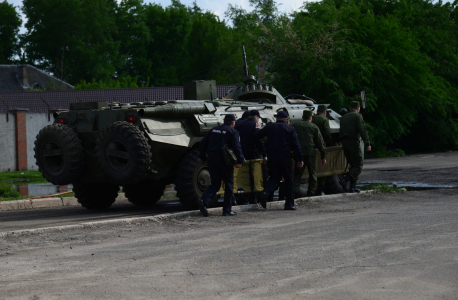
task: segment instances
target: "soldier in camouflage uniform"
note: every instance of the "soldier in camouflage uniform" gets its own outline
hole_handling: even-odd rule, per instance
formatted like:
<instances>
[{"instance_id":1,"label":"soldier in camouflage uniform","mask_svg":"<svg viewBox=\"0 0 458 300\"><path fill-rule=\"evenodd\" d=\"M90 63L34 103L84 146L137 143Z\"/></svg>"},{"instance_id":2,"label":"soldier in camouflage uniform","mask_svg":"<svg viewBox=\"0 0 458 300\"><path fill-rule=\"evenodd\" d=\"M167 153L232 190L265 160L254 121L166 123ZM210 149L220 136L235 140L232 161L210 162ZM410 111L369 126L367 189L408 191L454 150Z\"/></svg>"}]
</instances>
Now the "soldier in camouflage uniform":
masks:
<instances>
[{"instance_id":1,"label":"soldier in camouflage uniform","mask_svg":"<svg viewBox=\"0 0 458 300\"><path fill-rule=\"evenodd\" d=\"M319 129L324 141L326 147L332 147L332 139L330 130L329 119L326 117L327 113L325 105L319 105L317 110L317 114L312 117L312 123L316 125ZM321 195L324 190L326 179L326 177L321 177L317 179L317 186L316 195Z\"/></svg>"},{"instance_id":2,"label":"soldier in camouflage uniform","mask_svg":"<svg viewBox=\"0 0 458 300\"><path fill-rule=\"evenodd\" d=\"M371 151L371 148L369 138L362 115L359 114L360 108L359 102L355 101L350 103L350 111L343 116L340 121L340 127L339 138L342 144L345 156L348 162L351 166L348 173L340 182L345 192L358 193L361 191L355 186L363 167L363 161L362 152L360 146L360 139L363 139L367 151ZM350 190L347 185L350 180Z\"/></svg>"},{"instance_id":3,"label":"soldier in camouflage uniform","mask_svg":"<svg viewBox=\"0 0 458 300\"><path fill-rule=\"evenodd\" d=\"M315 146L319 149L321 156L321 162L323 166L326 162L325 155L325 146L319 129L316 125L312 124L312 111L304 110L303 113L303 121L295 123L293 126L296 131L301 148L304 162L304 167L300 168L295 167L294 174L294 191L296 195L299 193L301 181L301 178L306 166L309 172L309 181L308 185L307 196L315 196L317 186L316 167L316 161Z\"/></svg>"}]
</instances>

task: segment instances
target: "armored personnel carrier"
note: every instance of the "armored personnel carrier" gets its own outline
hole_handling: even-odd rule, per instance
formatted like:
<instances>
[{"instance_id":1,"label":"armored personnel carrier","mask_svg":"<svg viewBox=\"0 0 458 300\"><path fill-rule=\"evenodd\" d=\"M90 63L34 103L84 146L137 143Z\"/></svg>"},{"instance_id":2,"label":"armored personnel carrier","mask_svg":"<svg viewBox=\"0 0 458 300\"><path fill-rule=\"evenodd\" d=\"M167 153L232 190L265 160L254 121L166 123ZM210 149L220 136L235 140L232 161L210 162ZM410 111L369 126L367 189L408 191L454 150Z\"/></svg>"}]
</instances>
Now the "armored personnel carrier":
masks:
<instances>
[{"instance_id":1,"label":"armored personnel carrier","mask_svg":"<svg viewBox=\"0 0 458 300\"><path fill-rule=\"evenodd\" d=\"M43 128L37 136L34 151L37 165L45 178L50 182L57 185L73 184L73 190L78 201L82 206L91 209L107 208L114 202L121 187L129 201L139 206L150 206L159 201L167 184L174 184L180 203L191 209L210 183L210 176L207 168L198 157L199 142L212 127L223 124L224 115L231 113L240 118L245 110L259 110L263 124L274 122L278 112L283 110L288 113L293 123L300 120L304 109L315 111L317 105L312 99L298 95L291 95L285 98L272 86L258 83L255 77L249 74L246 66L244 84L238 84L221 99L212 99L216 92L216 85L214 81L196 81L185 84L184 89L185 100L178 100L154 102L140 102L127 104L100 102L72 103L68 111L54 113L55 122ZM340 115L332 110L328 110L332 134L337 142ZM318 175L326 176L344 173L342 162L322 171L318 170Z\"/></svg>"}]
</instances>

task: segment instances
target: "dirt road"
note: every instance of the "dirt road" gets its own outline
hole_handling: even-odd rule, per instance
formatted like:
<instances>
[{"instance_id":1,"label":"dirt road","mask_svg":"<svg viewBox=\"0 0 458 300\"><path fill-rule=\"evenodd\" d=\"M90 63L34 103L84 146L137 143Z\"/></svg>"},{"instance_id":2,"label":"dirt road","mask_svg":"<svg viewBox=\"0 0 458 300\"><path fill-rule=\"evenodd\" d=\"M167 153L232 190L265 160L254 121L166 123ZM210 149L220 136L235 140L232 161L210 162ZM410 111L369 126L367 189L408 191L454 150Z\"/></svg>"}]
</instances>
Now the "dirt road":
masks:
<instances>
[{"instance_id":1,"label":"dirt road","mask_svg":"<svg viewBox=\"0 0 458 300\"><path fill-rule=\"evenodd\" d=\"M195 217L144 226L120 227L91 230L75 230L49 235L3 239L0 251L0 299L323 299L455 299L458 292L458 202L455 190L440 190L369 196L359 196L348 201L337 201L301 205L295 213L281 210L255 211L242 213L235 217L212 216L208 218Z\"/></svg>"},{"instance_id":2,"label":"dirt road","mask_svg":"<svg viewBox=\"0 0 458 300\"><path fill-rule=\"evenodd\" d=\"M191 217L142 225L116 226L108 225L104 228L66 231L27 236L0 238L0 299L240 299L457 299L458 287L458 188L451 188L410 192L399 194L363 195L353 198L302 204L295 212L271 209L244 212L235 217ZM432 183L441 182L451 186L457 185L455 174L458 165L457 152L433 156L425 164L419 156L367 162L362 180L408 181L414 175L417 182Z\"/></svg>"}]
</instances>

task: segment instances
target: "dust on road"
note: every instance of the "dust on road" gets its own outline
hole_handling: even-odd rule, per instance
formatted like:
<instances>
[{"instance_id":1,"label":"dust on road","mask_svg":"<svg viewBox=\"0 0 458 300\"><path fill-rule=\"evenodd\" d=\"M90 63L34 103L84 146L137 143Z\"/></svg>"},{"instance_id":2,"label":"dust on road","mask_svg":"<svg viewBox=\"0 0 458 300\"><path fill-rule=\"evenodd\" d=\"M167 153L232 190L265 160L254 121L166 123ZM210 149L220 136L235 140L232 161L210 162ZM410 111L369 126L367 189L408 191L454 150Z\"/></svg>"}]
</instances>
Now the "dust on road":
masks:
<instances>
[{"instance_id":1,"label":"dust on road","mask_svg":"<svg viewBox=\"0 0 458 300\"><path fill-rule=\"evenodd\" d=\"M263 210L240 213L237 217L193 217L134 226L109 226L95 230L73 230L46 235L3 239L0 248L0 299L276 299L455 299L458 291L458 203L455 189L368 196L363 195L350 199L301 204L298 211Z\"/></svg>"}]
</instances>

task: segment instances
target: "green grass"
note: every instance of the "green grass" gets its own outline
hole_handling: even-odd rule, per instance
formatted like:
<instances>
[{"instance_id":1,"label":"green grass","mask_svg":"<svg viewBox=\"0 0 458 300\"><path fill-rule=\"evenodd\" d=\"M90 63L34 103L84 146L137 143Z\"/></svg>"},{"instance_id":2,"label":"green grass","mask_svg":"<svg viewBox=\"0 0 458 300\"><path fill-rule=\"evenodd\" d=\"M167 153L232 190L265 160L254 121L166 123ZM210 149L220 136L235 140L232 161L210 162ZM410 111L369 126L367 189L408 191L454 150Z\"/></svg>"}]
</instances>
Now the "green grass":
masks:
<instances>
[{"instance_id":1,"label":"green grass","mask_svg":"<svg viewBox=\"0 0 458 300\"><path fill-rule=\"evenodd\" d=\"M37 180L41 180L46 181L42 175L40 171L18 171L4 172L0 172L0 181L10 180L25 179L33 180L33 181Z\"/></svg>"},{"instance_id":2,"label":"green grass","mask_svg":"<svg viewBox=\"0 0 458 300\"><path fill-rule=\"evenodd\" d=\"M370 183L368 184L363 186L362 188L365 190L374 190L374 193L394 193L405 192L405 189L401 188L397 188L392 185L393 184L385 183Z\"/></svg>"},{"instance_id":3,"label":"green grass","mask_svg":"<svg viewBox=\"0 0 458 300\"><path fill-rule=\"evenodd\" d=\"M16 198L21 196L17 189L16 185L11 184L7 183L0 183L0 198Z\"/></svg>"}]
</instances>

